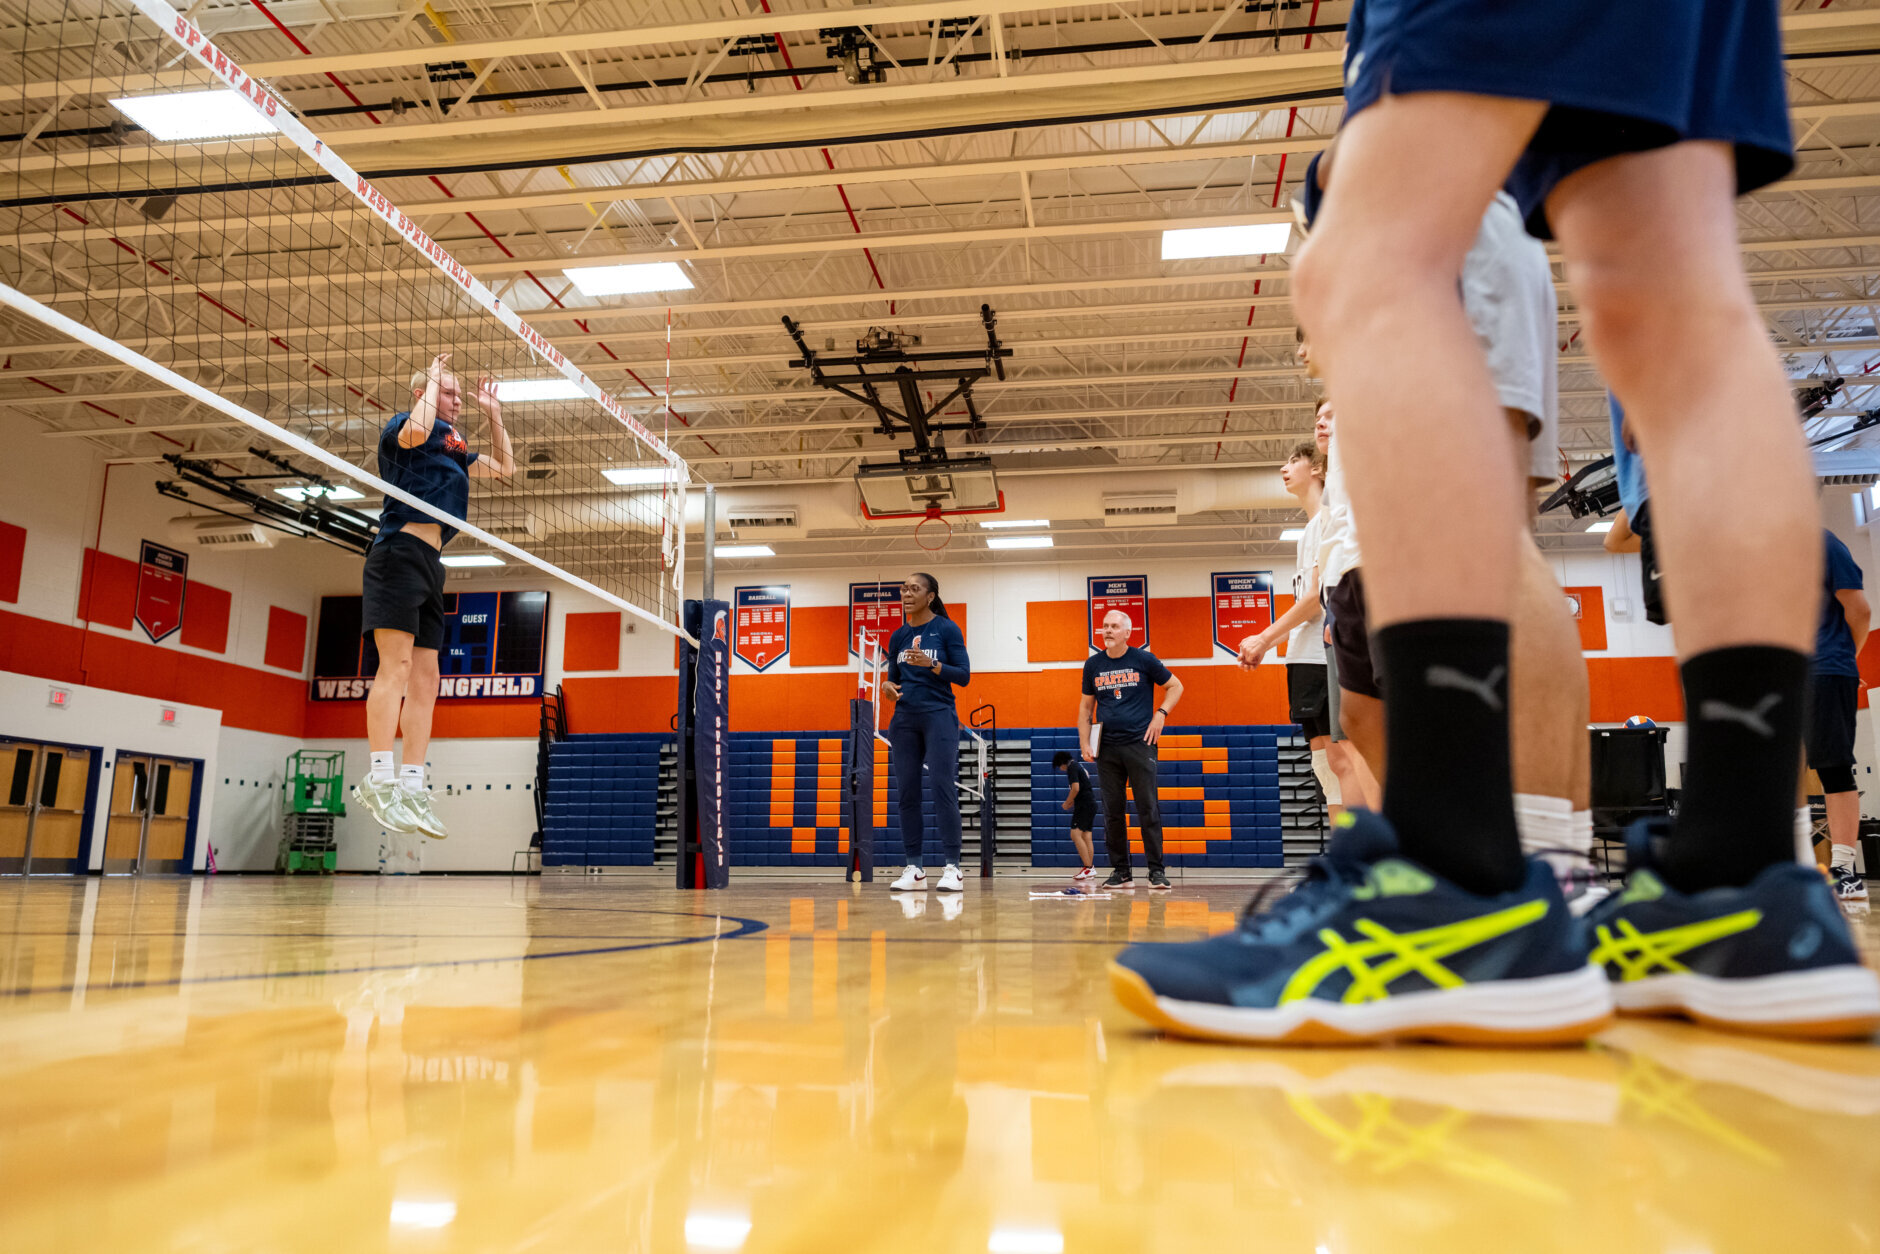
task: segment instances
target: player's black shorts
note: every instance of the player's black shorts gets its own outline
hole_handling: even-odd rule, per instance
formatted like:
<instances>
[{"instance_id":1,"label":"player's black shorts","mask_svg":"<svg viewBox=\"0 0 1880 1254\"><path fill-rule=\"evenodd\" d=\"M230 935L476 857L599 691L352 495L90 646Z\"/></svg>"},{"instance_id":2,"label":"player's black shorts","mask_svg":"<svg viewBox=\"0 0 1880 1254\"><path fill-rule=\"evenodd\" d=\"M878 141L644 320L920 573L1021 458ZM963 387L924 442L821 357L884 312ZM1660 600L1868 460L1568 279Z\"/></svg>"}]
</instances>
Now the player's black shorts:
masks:
<instances>
[{"instance_id":1,"label":"player's black shorts","mask_svg":"<svg viewBox=\"0 0 1880 1254\"><path fill-rule=\"evenodd\" d=\"M1290 719L1302 728L1302 733L1308 741L1330 734L1327 669L1323 664L1287 664L1286 669Z\"/></svg>"},{"instance_id":2,"label":"player's black shorts","mask_svg":"<svg viewBox=\"0 0 1880 1254\"><path fill-rule=\"evenodd\" d=\"M1371 650L1366 619L1364 592L1360 569L1352 569L1330 588L1327 598L1327 606L1331 616L1331 641L1338 684L1344 691L1381 699L1381 691Z\"/></svg>"},{"instance_id":3,"label":"player's black shorts","mask_svg":"<svg viewBox=\"0 0 1880 1254\"><path fill-rule=\"evenodd\" d=\"M445 572L438 549L401 530L375 543L367 555L363 576L362 633L367 636L381 628L410 633L414 638L414 647L436 650L443 646L445 607L444 592Z\"/></svg>"},{"instance_id":4,"label":"player's black shorts","mask_svg":"<svg viewBox=\"0 0 1880 1254\"><path fill-rule=\"evenodd\" d=\"M1088 832L1093 831L1096 823L1096 811L1094 802L1087 805L1074 803L1070 827L1076 830Z\"/></svg>"},{"instance_id":5,"label":"player's black shorts","mask_svg":"<svg viewBox=\"0 0 1880 1254\"><path fill-rule=\"evenodd\" d=\"M1355 116L1384 95L1442 91L1546 101L1551 106L1507 183L1535 234L1547 239L1544 199L1567 176L1600 160L1695 139L1733 144L1739 194L1786 176L1793 164L1777 0L1362 0L1352 10L1347 35L1346 116Z\"/></svg>"},{"instance_id":6,"label":"player's black shorts","mask_svg":"<svg viewBox=\"0 0 1880 1254\"><path fill-rule=\"evenodd\" d=\"M1810 769L1850 767L1855 764L1858 694L1861 681L1852 675L1811 674L1805 736L1807 763Z\"/></svg>"}]
</instances>

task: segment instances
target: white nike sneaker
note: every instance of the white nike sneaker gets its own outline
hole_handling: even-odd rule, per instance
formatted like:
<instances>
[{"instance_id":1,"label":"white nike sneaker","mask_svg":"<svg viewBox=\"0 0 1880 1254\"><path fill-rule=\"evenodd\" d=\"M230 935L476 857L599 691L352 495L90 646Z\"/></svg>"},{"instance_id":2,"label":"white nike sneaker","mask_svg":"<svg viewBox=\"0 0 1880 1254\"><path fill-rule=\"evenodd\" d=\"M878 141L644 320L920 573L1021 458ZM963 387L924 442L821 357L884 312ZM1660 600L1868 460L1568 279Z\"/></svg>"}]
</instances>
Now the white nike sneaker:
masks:
<instances>
[{"instance_id":1,"label":"white nike sneaker","mask_svg":"<svg viewBox=\"0 0 1880 1254\"><path fill-rule=\"evenodd\" d=\"M890 890L898 892L923 891L927 888L927 878L922 867L911 865L906 866L902 874L890 886Z\"/></svg>"},{"instance_id":2,"label":"white nike sneaker","mask_svg":"<svg viewBox=\"0 0 1880 1254\"><path fill-rule=\"evenodd\" d=\"M1079 870L1071 877L1073 882L1080 884L1086 883L1095 879L1095 874L1094 867L1084 867Z\"/></svg>"},{"instance_id":3,"label":"white nike sneaker","mask_svg":"<svg viewBox=\"0 0 1880 1254\"><path fill-rule=\"evenodd\" d=\"M404 795L401 799L406 813L414 823L416 832L432 839L442 840L447 838L448 832L435 813L428 793L402 790Z\"/></svg>"},{"instance_id":4,"label":"white nike sneaker","mask_svg":"<svg viewBox=\"0 0 1880 1254\"><path fill-rule=\"evenodd\" d=\"M376 824L387 832L414 835L418 830L417 819L405 804L403 791L395 780L379 780L368 776L353 787L352 797L363 806Z\"/></svg>"},{"instance_id":5,"label":"white nike sneaker","mask_svg":"<svg viewBox=\"0 0 1880 1254\"><path fill-rule=\"evenodd\" d=\"M937 887L938 891L956 893L963 891L963 882L959 866L949 863L945 868L944 872Z\"/></svg>"}]
</instances>

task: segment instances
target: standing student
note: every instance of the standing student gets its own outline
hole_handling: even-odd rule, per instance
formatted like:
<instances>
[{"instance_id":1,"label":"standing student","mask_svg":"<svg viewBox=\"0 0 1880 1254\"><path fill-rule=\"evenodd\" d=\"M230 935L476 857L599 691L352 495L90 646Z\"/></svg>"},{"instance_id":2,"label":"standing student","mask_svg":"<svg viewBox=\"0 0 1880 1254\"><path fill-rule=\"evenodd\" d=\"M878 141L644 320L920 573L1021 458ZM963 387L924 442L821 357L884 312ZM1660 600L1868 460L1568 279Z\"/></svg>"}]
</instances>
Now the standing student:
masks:
<instances>
[{"instance_id":1,"label":"standing student","mask_svg":"<svg viewBox=\"0 0 1880 1254\"><path fill-rule=\"evenodd\" d=\"M1832 847L1831 866L1837 896L1843 903L1866 903L1869 894L1863 877L1855 871L1856 844L1860 822L1860 798L1854 775L1858 694L1861 686L1857 657L1864 646L1871 622L1871 608L1863 591L1863 573L1843 540L1824 528L1825 560L1820 614L1810 676L1809 711L1805 738L1807 762L1821 780Z\"/></svg>"},{"instance_id":2,"label":"standing student","mask_svg":"<svg viewBox=\"0 0 1880 1254\"><path fill-rule=\"evenodd\" d=\"M383 829L444 839L448 833L435 814L425 789L424 770L440 676L438 657L444 633L444 572L440 551L458 532L399 500L387 496L363 570L362 633L374 639L379 665L365 704L371 770L352 793ZM472 452L455 424L463 404L457 377L448 368L450 353L440 353L426 370L411 375L411 410L394 414L382 430L378 445L378 473L386 482L459 519L467 516L470 478L507 478L515 471L511 443L505 429L494 378L479 377L475 400L489 424L494 457ZM395 768L394 746L403 722L404 766Z\"/></svg>"},{"instance_id":3,"label":"standing student","mask_svg":"<svg viewBox=\"0 0 1880 1254\"><path fill-rule=\"evenodd\" d=\"M932 785L936 826L946 862L938 890L957 893L964 887L959 865L962 843L958 791L959 722L953 688L970 682L970 663L959 627L948 617L935 576L922 572L910 575L901 586L903 623L889 639L887 673L882 687L897 701L888 729L891 771L898 794L898 814L906 861L904 872L890 886L894 892L925 890L928 880L922 865L925 825L922 794L923 767Z\"/></svg>"},{"instance_id":4,"label":"standing student","mask_svg":"<svg viewBox=\"0 0 1880 1254\"><path fill-rule=\"evenodd\" d=\"M1293 267L1294 299L1339 410L1354 509L1367 523L1365 593L1385 694L1385 797L1382 817L1345 816L1331 869L1215 945L1132 947L1112 970L1117 994L1142 1014L1194 1030L1264 1040L1414 1036L1530 1044L1585 1039L1620 1011L1670 1013L1772 1034L1865 1036L1880 1025L1880 979L1863 965L1823 878L1793 861L1792 813L1821 571L1812 475L1786 379L1744 277L1734 200L1793 168L1775 0L1692 0L1668 6L1613 0L1495 3L1488 0L1357 0L1346 31L1346 124L1323 218ZM1607 898L1577 927L1545 866L1523 860L1513 804L1509 716L1510 628L1518 580L1522 491L1509 475L1444 476L1455 456L1504 457L1509 436L1483 350L1457 290L1486 206L1507 183L1535 234L1558 236L1591 350L1634 425L1649 474L1689 722L1682 806L1657 839L1636 840L1626 891Z\"/></svg>"},{"instance_id":5,"label":"standing student","mask_svg":"<svg viewBox=\"0 0 1880 1254\"><path fill-rule=\"evenodd\" d=\"M1080 869L1073 877L1074 881L1084 882L1094 877L1094 866L1092 835L1095 817L1095 804L1088 771L1075 755L1065 749L1054 753L1053 768L1067 775L1067 795L1062 808L1072 813L1071 838L1080 859Z\"/></svg>"},{"instance_id":6,"label":"standing student","mask_svg":"<svg viewBox=\"0 0 1880 1254\"><path fill-rule=\"evenodd\" d=\"M1347 767L1343 748L1333 757L1330 692L1317 561L1323 518L1321 504L1326 462L1324 453L1313 440L1298 443L1281 469L1283 485L1300 503L1308 518L1297 542L1294 584L1294 603L1267 628L1241 641L1238 660L1241 669L1255 669L1278 640L1285 639L1289 714L1308 742L1313 769L1333 818L1344 810ZM1366 804L1361 782L1352 779L1350 796L1354 804Z\"/></svg>"},{"instance_id":7,"label":"standing student","mask_svg":"<svg viewBox=\"0 0 1880 1254\"><path fill-rule=\"evenodd\" d=\"M1159 797L1157 743L1168 718L1180 700L1183 684L1151 652L1128 644L1133 624L1128 614L1113 610L1107 613L1100 628L1105 647L1088 658L1084 666L1078 724L1083 761L1097 763L1104 802L1107 851L1113 868L1104 888L1133 890L1125 786L1135 801L1152 891L1171 888L1164 866ZM1096 749L1092 749L1093 726L1101 726ZM1160 705L1155 702L1154 689L1166 688Z\"/></svg>"}]
</instances>

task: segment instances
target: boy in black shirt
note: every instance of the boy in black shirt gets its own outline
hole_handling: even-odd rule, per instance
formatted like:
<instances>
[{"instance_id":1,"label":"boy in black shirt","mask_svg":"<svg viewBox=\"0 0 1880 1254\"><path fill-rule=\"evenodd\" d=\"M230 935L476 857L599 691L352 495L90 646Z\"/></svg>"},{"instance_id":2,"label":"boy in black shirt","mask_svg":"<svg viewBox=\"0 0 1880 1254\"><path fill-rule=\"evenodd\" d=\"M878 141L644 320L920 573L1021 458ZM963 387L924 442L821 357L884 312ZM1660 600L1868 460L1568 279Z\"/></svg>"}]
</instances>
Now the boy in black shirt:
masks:
<instances>
[{"instance_id":1,"label":"boy in black shirt","mask_svg":"<svg viewBox=\"0 0 1880 1254\"><path fill-rule=\"evenodd\" d=\"M1094 877L1092 835L1095 817L1095 807L1088 770L1069 751L1061 750L1054 754L1053 768L1067 774L1068 792L1062 808L1072 812L1071 838L1081 861L1081 868L1072 879L1078 883L1086 882Z\"/></svg>"},{"instance_id":2,"label":"boy in black shirt","mask_svg":"<svg viewBox=\"0 0 1880 1254\"><path fill-rule=\"evenodd\" d=\"M1125 783L1136 804L1152 891L1171 888L1164 868L1155 747L1168 717L1180 699L1183 684L1148 650L1128 645L1133 623L1127 614L1114 610L1106 614L1100 631L1106 647L1085 661L1078 724L1083 761L1098 763L1105 810L1106 844L1114 870L1103 887L1122 890L1133 889L1126 808ZM1091 746L1093 721L1102 727L1095 752ZM1167 688L1161 705L1154 704L1154 688Z\"/></svg>"},{"instance_id":3,"label":"boy in black shirt","mask_svg":"<svg viewBox=\"0 0 1880 1254\"><path fill-rule=\"evenodd\" d=\"M366 702L371 771L352 791L383 828L442 839L447 835L424 790L424 767L439 679L438 655L444 631L444 573L440 552L457 531L395 498L387 497L363 573L362 632L374 638L379 666ZM378 471L386 482L459 519L467 516L470 477L507 478L514 470L512 447L503 424L494 378L480 377L475 400L489 420L493 457L471 452L455 424L463 402L446 352L411 379L411 410L393 415L380 435ZM395 772L393 745L403 722L405 765Z\"/></svg>"}]
</instances>

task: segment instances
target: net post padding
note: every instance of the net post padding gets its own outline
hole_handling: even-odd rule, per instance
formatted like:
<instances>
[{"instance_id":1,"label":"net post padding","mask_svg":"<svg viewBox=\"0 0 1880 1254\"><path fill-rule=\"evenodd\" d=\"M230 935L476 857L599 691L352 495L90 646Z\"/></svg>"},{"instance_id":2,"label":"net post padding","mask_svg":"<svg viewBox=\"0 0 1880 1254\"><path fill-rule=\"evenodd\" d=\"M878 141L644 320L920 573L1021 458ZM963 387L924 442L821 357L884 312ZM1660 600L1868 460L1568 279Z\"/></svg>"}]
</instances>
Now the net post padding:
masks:
<instances>
[{"instance_id":1,"label":"net post padding","mask_svg":"<svg viewBox=\"0 0 1880 1254\"><path fill-rule=\"evenodd\" d=\"M869 698L857 696L850 701L850 724L847 748L848 769L846 785L849 836L848 879L857 882L872 882L874 877L875 744L876 740L875 705Z\"/></svg>"},{"instance_id":2,"label":"net post padding","mask_svg":"<svg viewBox=\"0 0 1880 1254\"><path fill-rule=\"evenodd\" d=\"M642 608L421 499L406 492L304 438L55 311L4 283L0 283L0 303L131 367L205 405L219 411L346 476L407 505L487 545L667 631L685 636L685 632Z\"/></svg>"}]
</instances>

